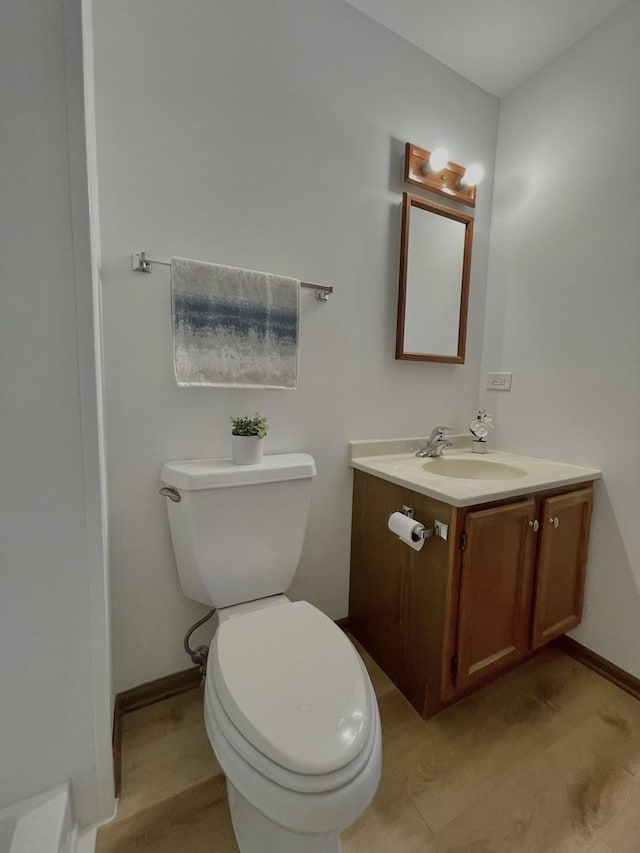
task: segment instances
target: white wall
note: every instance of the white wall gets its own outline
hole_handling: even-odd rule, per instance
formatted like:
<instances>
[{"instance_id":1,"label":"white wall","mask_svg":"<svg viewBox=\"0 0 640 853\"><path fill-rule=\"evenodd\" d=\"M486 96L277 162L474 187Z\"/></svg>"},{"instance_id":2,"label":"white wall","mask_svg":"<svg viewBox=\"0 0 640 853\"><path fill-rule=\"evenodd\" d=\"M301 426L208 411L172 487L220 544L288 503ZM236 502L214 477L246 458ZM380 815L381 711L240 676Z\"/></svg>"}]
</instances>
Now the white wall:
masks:
<instances>
[{"instance_id":1,"label":"white wall","mask_svg":"<svg viewBox=\"0 0 640 853\"><path fill-rule=\"evenodd\" d=\"M189 662L182 650L182 634L204 609L182 597L175 571L164 503L157 493L162 462L177 458L229 454L229 415L261 409L271 421L268 451L311 451L318 463L310 528L292 596L305 597L337 619L347 613L351 476L345 460L348 439L426 433L435 423L466 424L477 403L491 193L498 101L339 0L214 0L95 0L96 91L106 362L115 685L117 691L185 667ZM142 249L163 256L178 254L286 274L335 286L335 297L326 305L303 293L299 385L297 393L179 389L173 380L168 271L163 267L146 277L128 271L130 251ZM456 162L482 161L489 177L480 190L474 242L467 363L463 366L394 362L394 343L403 148L407 140L426 147L446 144Z\"/></svg>"},{"instance_id":2,"label":"white wall","mask_svg":"<svg viewBox=\"0 0 640 853\"><path fill-rule=\"evenodd\" d=\"M0 808L68 779L72 780L74 815L84 826L110 816L114 807L110 745L108 649L93 310L84 126L80 4L74 0L4 0L1 11L0 48L0 402L0 752Z\"/></svg>"},{"instance_id":3,"label":"white wall","mask_svg":"<svg viewBox=\"0 0 640 853\"><path fill-rule=\"evenodd\" d=\"M496 417L496 443L511 450L602 468L605 477L596 494L584 624L572 634L580 642L635 675L640 677L640 432L640 237L640 160L637 155L640 132L640 51L640 3L634 1L501 102L483 366L485 370L512 370L512 393L483 392L483 401Z\"/></svg>"}]
</instances>

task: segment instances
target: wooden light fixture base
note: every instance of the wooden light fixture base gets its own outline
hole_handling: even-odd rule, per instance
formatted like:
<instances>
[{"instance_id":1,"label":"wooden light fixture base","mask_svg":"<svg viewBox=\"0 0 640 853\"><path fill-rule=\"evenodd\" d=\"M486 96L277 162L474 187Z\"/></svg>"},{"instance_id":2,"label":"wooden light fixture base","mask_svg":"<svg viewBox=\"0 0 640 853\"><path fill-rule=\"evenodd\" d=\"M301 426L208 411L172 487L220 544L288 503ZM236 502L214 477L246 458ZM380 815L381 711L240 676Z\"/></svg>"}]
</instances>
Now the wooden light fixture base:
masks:
<instances>
[{"instance_id":1,"label":"wooden light fixture base","mask_svg":"<svg viewBox=\"0 0 640 853\"><path fill-rule=\"evenodd\" d=\"M422 166L429 161L430 152L407 142L405 154L405 181L471 207L475 207L476 201L476 186L459 187L459 181L466 171L463 167L450 161L445 168L438 172L422 173Z\"/></svg>"}]
</instances>

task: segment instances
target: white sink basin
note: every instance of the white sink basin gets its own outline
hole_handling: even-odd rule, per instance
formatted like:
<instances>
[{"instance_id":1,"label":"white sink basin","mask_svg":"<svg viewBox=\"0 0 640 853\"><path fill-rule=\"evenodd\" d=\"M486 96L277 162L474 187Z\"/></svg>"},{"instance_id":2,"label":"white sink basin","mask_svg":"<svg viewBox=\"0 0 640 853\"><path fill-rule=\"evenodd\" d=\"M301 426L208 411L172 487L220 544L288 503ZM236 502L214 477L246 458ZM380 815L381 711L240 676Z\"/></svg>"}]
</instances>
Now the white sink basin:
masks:
<instances>
[{"instance_id":1,"label":"white sink basin","mask_svg":"<svg viewBox=\"0 0 640 853\"><path fill-rule=\"evenodd\" d=\"M524 468L501 462L482 459L454 458L439 457L428 459L423 465L424 471L441 476L460 479L481 480L501 480L514 479L526 476L527 472Z\"/></svg>"}]
</instances>

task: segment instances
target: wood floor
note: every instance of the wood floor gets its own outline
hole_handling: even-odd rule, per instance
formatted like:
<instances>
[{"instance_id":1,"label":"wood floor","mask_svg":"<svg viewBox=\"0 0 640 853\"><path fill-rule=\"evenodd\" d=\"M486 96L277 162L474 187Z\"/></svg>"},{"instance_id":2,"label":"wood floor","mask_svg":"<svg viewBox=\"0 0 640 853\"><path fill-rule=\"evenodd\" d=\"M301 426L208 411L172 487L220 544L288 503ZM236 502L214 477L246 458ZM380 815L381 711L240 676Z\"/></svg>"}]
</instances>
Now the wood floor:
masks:
<instances>
[{"instance_id":1,"label":"wood floor","mask_svg":"<svg viewBox=\"0 0 640 853\"><path fill-rule=\"evenodd\" d=\"M371 659L364 654L378 697L382 720L384 767L380 788L370 808L343 836L343 853L640 853L640 702L554 648L429 721L423 721ZM99 830L97 853L231 853L237 851L227 807L224 780L207 740L202 721L202 692L196 689L124 716L121 795L117 819Z\"/></svg>"}]
</instances>

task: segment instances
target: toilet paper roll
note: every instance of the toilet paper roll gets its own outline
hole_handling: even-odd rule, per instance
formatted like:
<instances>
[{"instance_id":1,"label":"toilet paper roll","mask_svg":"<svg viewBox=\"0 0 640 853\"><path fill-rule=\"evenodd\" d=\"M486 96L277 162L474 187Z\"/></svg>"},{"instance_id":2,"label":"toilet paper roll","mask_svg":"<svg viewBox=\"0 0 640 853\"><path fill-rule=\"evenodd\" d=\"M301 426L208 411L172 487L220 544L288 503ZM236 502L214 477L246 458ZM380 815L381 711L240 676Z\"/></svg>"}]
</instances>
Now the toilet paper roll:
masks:
<instances>
[{"instance_id":1,"label":"toilet paper roll","mask_svg":"<svg viewBox=\"0 0 640 853\"><path fill-rule=\"evenodd\" d=\"M425 540L420 536L420 532L424 529L424 525L407 516L400 512L394 512L389 516L388 523L389 530L398 536L404 542L416 551L420 551L424 547Z\"/></svg>"}]
</instances>

